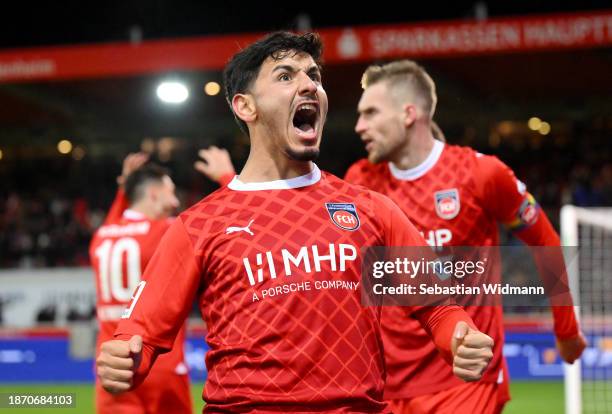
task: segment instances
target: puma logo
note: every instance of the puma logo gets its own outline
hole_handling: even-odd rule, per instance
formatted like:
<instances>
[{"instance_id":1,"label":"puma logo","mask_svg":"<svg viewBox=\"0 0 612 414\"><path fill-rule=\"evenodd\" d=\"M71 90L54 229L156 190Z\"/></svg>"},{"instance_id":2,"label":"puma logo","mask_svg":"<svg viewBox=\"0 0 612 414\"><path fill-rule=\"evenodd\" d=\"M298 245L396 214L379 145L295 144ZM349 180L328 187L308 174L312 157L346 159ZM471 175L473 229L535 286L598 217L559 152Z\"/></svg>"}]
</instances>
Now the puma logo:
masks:
<instances>
[{"instance_id":1,"label":"puma logo","mask_svg":"<svg viewBox=\"0 0 612 414\"><path fill-rule=\"evenodd\" d=\"M250 229L251 224L255 221L252 219L247 226L243 227L231 226L226 229L226 234L229 234L237 232L243 231L251 235L252 236L254 236L254 234Z\"/></svg>"}]
</instances>

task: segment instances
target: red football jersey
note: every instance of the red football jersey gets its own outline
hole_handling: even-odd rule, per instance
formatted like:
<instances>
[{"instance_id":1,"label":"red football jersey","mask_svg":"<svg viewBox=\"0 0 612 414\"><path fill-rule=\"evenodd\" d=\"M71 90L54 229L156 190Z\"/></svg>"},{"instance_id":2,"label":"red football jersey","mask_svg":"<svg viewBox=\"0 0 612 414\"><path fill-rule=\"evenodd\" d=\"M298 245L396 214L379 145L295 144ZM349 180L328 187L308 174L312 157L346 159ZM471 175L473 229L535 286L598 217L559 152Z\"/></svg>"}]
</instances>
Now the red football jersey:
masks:
<instances>
[{"instance_id":1,"label":"red football jersey","mask_svg":"<svg viewBox=\"0 0 612 414\"><path fill-rule=\"evenodd\" d=\"M102 342L114 339L114 333L121 316L130 301L137 286L141 281L142 272L150 260L162 237L172 223L172 219L150 220L140 213L130 210L123 210L128 206L124 192L120 189L103 225L95 233L90 244L90 261L95 273L96 289L96 310L100 328L97 343L97 352ZM155 365L155 369L175 371L180 374L186 374L183 345L185 333L183 328L177 340L178 346L171 352L158 359Z\"/></svg>"},{"instance_id":2,"label":"red football jersey","mask_svg":"<svg viewBox=\"0 0 612 414\"><path fill-rule=\"evenodd\" d=\"M207 341L210 347L206 357L208 376L203 392L207 412L249 410L277 412L280 406L284 411L383 412L384 363L380 330L380 308L362 306L360 292L361 248L370 245L423 245L424 241L398 208L386 197L319 171L315 166L310 174L292 179L260 183L242 183L237 178L180 215L166 234L145 272L144 280L115 335L125 340L135 334L142 334L146 346L158 352L170 347L195 297L208 328ZM456 311L458 316L437 342L448 357L452 330L455 320L469 320L459 307L413 308L408 310L436 335L440 327L431 325L445 312Z\"/></svg>"},{"instance_id":3,"label":"red football jersey","mask_svg":"<svg viewBox=\"0 0 612 414\"><path fill-rule=\"evenodd\" d=\"M383 193L397 203L431 246L496 246L499 242L497 222L507 224L518 231L519 238L526 227L538 228L539 237L530 237L527 242L538 245L559 245L558 238L544 215L526 189L509 168L495 157L483 155L470 148L448 145L436 140L432 152L422 164L410 170L400 170L390 163L371 164L366 160L360 160L347 171L346 180ZM464 383L452 375L452 370L438 354L434 345L416 321L406 324L397 324L397 308L384 308L382 319L383 335L388 373L385 395L387 399L409 398L420 395L433 393ZM502 353L504 339L501 307L482 306L465 308L478 328L495 340L494 356L481 381L503 382L505 366ZM556 334L567 337L578 333L572 309L560 310L563 321L555 324Z\"/></svg>"}]
</instances>

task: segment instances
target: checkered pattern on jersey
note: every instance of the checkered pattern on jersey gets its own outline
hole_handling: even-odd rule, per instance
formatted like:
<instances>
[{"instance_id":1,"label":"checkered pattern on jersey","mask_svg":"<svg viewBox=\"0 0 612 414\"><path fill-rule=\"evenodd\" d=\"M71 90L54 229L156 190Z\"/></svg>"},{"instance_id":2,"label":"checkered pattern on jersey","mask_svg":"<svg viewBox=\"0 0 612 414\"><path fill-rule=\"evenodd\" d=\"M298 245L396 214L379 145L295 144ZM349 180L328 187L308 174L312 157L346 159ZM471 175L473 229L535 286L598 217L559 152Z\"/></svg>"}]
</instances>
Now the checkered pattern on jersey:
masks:
<instances>
[{"instance_id":1,"label":"checkered pattern on jersey","mask_svg":"<svg viewBox=\"0 0 612 414\"><path fill-rule=\"evenodd\" d=\"M360 161L360 174L355 174L354 179L369 188L387 195L401 208L427 240L432 236L427 232L443 229L452 231L452 239L449 244L455 246L481 246L498 245L498 230L496 220L486 209L488 200L483 200L481 195L477 193L476 182L479 173L475 150L467 147L446 145L434 167L423 176L415 180L405 181L394 178L385 162L374 165L366 161ZM454 377L449 365L438 355L436 348L418 322L413 320L406 323L398 323L401 310L390 307L383 310L383 332L387 350L392 348L392 355L388 351L386 357L388 373L386 391L386 398L397 398L435 392L462 383ZM466 309L477 326L495 340L494 358L489 365L487 380L496 381L502 361L503 338L501 312L498 308L477 307ZM457 216L449 220L444 219L437 215L434 194L438 191L453 189L459 190L460 209Z\"/></svg>"},{"instance_id":2,"label":"checkered pattern on jersey","mask_svg":"<svg viewBox=\"0 0 612 414\"><path fill-rule=\"evenodd\" d=\"M398 204L420 231L432 230L446 228L452 231L453 236L450 244L456 246L484 246L497 244L497 225L494 218L486 212L485 207L487 200L482 200L480 195L476 194L476 154L472 149L458 146L446 146L435 166L429 172L419 179L398 185L386 194ZM440 190L457 189L459 193L460 209L458 215L452 219L448 220L439 217L436 211L434 194Z\"/></svg>"},{"instance_id":3,"label":"checkered pattern on jersey","mask_svg":"<svg viewBox=\"0 0 612 414\"><path fill-rule=\"evenodd\" d=\"M211 407L217 403L238 405L261 401L300 405L314 407L345 399L344 404L380 409L381 405L375 402L382 394L383 365L379 326L379 309L361 307L359 290L329 289L315 289L315 281L340 280L351 282L360 282L360 249L364 246L383 244L383 227L375 215L375 209L367 191L325 174L319 183L306 187L288 190L244 191L220 190L186 212L181 216L202 266L204 291L200 298L201 309L209 330L207 340L212 348L207 357L209 373L204 396ZM321 272L306 272L304 266L291 266L291 276L286 275L280 249L286 249L295 256L302 247L306 247L312 259L312 246L317 246L319 255L329 255L330 245L350 244L357 249L358 259L347 263L346 272L332 270L329 261L322 261ZM355 204L361 223L356 231L343 230L333 223L325 206L329 202ZM263 298L261 291L285 284L310 282L311 290ZM256 272L256 255L261 252L266 270L266 252L271 252L277 275L273 280L265 269L263 282L258 282ZM243 258L249 258L256 283L251 287L243 263ZM229 226L246 227L253 220L250 229L255 235L242 231L224 234ZM257 294L260 300L253 300L253 294Z\"/></svg>"},{"instance_id":4,"label":"checkered pattern on jersey","mask_svg":"<svg viewBox=\"0 0 612 414\"><path fill-rule=\"evenodd\" d=\"M467 147L446 145L436 165L423 176L415 180L405 181L394 179L386 163L372 164L365 160L359 161L360 174L355 174L352 178L357 183L388 196L403 210L417 228L427 236L427 231L443 228L451 230L453 234L451 245L458 246L481 246L496 245L498 240L496 219L486 211L487 203L493 200L484 200L476 192L477 167L475 151ZM449 220L439 217L436 210L434 193L454 188L459 190L460 210L457 216Z\"/></svg>"}]
</instances>

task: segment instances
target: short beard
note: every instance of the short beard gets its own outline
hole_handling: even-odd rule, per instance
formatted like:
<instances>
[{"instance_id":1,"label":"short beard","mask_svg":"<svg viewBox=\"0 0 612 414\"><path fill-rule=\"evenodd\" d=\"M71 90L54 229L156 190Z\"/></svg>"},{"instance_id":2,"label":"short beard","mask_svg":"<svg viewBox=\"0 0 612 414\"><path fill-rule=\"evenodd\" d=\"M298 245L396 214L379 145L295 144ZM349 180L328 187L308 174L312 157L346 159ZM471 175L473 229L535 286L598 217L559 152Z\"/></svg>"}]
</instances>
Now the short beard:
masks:
<instances>
[{"instance_id":1,"label":"short beard","mask_svg":"<svg viewBox=\"0 0 612 414\"><path fill-rule=\"evenodd\" d=\"M383 153L375 151L374 152L368 153L368 161L373 164L377 164L382 162L389 161L389 154L387 153Z\"/></svg>"},{"instance_id":2,"label":"short beard","mask_svg":"<svg viewBox=\"0 0 612 414\"><path fill-rule=\"evenodd\" d=\"M318 157L320 153L320 149L317 147L310 147L300 151L293 150L292 148L287 147L285 150L286 155L292 160L304 162L309 161L315 161Z\"/></svg>"}]
</instances>

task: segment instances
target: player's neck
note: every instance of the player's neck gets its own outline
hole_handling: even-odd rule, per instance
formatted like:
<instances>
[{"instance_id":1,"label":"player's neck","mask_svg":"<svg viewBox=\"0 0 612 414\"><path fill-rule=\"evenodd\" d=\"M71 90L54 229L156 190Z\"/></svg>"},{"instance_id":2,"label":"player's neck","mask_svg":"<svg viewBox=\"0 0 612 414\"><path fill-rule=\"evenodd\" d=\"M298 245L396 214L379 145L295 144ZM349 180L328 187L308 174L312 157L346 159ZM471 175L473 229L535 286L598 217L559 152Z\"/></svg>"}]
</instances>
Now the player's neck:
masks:
<instances>
[{"instance_id":1,"label":"player's neck","mask_svg":"<svg viewBox=\"0 0 612 414\"><path fill-rule=\"evenodd\" d=\"M154 210L148 203L144 202L137 202L129 207L129 210L139 213L146 217L146 218L150 220L154 220L156 219L156 215Z\"/></svg>"},{"instance_id":2,"label":"player's neck","mask_svg":"<svg viewBox=\"0 0 612 414\"><path fill-rule=\"evenodd\" d=\"M314 169L312 161L302 161L292 160L284 154L274 154L278 156L273 156L265 151L259 151L255 150L251 146L251 151L243 169L241 171L238 178L241 182L245 183L264 182L280 180L285 180L309 174Z\"/></svg>"},{"instance_id":3,"label":"player's neck","mask_svg":"<svg viewBox=\"0 0 612 414\"><path fill-rule=\"evenodd\" d=\"M434 139L428 129L424 131L414 131L416 132L412 137L408 137L406 143L395 155L391 160L395 167L402 170L406 170L414 168L418 166L424 162L430 154L433 149L434 143Z\"/></svg>"}]
</instances>

